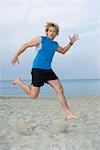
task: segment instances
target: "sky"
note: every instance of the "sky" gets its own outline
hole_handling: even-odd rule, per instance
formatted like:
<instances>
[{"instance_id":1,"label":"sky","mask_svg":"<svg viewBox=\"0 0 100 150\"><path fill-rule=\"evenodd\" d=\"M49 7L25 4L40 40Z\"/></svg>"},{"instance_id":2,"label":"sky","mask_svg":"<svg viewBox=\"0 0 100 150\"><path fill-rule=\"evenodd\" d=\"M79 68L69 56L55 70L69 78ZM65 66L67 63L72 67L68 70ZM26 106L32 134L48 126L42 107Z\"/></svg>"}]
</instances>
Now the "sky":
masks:
<instances>
[{"instance_id":1,"label":"sky","mask_svg":"<svg viewBox=\"0 0 100 150\"><path fill-rule=\"evenodd\" d=\"M99 44L100 38L100 2L96 0L44 0L0 0L0 59L0 80L12 80L18 77L25 79L31 79L31 70L33 59L36 55L35 48L28 48L24 53L19 56L20 63L13 66L11 63L12 58L19 48L25 43L29 41L35 37L45 35L44 29L46 22L53 22L58 24L60 28L60 34L54 39L63 47L67 45L69 41L69 35L73 35L73 33L79 33L79 39L70 49L67 53L63 55L56 52L52 63L52 67L55 72L59 77L61 79L100 79L100 42Z\"/></svg>"}]
</instances>

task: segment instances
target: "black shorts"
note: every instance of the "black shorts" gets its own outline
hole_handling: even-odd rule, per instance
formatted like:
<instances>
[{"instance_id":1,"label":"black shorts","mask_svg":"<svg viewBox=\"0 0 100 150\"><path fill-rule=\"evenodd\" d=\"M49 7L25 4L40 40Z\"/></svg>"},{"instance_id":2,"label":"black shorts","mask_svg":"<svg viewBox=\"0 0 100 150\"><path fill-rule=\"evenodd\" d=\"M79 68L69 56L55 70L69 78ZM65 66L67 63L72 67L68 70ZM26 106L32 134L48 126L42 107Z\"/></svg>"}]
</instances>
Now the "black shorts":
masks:
<instances>
[{"instance_id":1,"label":"black shorts","mask_svg":"<svg viewBox=\"0 0 100 150\"><path fill-rule=\"evenodd\" d=\"M56 75L51 68L50 70L44 69L32 68L31 74L32 76L32 81L31 85L38 87L42 86L45 84L43 83L48 83L49 80L53 80L58 79L57 75Z\"/></svg>"}]
</instances>

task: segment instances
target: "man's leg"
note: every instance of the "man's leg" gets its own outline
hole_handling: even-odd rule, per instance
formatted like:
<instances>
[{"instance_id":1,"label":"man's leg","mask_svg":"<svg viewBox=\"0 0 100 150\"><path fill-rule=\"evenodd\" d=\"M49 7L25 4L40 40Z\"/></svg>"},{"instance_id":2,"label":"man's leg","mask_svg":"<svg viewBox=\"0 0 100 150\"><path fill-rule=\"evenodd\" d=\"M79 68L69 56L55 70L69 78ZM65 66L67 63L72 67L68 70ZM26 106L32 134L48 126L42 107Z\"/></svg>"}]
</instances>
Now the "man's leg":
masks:
<instances>
[{"instance_id":1,"label":"man's leg","mask_svg":"<svg viewBox=\"0 0 100 150\"><path fill-rule=\"evenodd\" d=\"M38 98L36 97L39 95L40 87L30 86L29 86L24 83L18 78L19 79L14 80L12 83L15 85L17 85L25 91L26 93L27 94L32 97L32 99Z\"/></svg>"},{"instance_id":2,"label":"man's leg","mask_svg":"<svg viewBox=\"0 0 100 150\"><path fill-rule=\"evenodd\" d=\"M70 120L68 119L78 119L78 117L71 112L68 105L65 97L64 94L63 88L59 80L57 78L56 80L52 80L48 81L49 85L51 85L56 92L58 96L60 104L61 104L64 110L66 118L66 119Z\"/></svg>"}]
</instances>

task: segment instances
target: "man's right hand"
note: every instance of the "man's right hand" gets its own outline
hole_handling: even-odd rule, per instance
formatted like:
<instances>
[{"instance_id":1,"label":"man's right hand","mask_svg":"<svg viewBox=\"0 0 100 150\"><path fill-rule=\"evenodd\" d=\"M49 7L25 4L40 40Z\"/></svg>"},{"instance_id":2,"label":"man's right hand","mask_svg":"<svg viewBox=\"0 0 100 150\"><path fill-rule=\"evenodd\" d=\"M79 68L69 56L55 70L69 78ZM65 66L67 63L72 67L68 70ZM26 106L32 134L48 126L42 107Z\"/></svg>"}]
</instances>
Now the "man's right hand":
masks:
<instances>
[{"instance_id":1,"label":"man's right hand","mask_svg":"<svg viewBox=\"0 0 100 150\"><path fill-rule=\"evenodd\" d=\"M11 63L13 64L11 65L15 65L16 61L19 65L19 61L18 56L15 55L12 59Z\"/></svg>"}]
</instances>

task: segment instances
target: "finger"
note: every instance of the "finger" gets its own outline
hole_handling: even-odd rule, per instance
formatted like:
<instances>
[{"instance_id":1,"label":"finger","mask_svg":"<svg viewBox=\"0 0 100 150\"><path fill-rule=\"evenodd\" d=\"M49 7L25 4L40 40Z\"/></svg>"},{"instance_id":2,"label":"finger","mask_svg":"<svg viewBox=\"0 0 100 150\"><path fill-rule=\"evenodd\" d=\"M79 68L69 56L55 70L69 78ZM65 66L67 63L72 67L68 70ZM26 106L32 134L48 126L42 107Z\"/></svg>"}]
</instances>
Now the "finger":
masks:
<instances>
[{"instance_id":1,"label":"finger","mask_svg":"<svg viewBox=\"0 0 100 150\"><path fill-rule=\"evenodd\" d=\"M15 64L14 60L12 60L11 63L13 66Z\"/></svg>"},{"instance_id":2,"label":"finger","mask_svg":"<svg viewBox=\"0 0 100 150\"><path fill-rule=\"evenodd\" d=\"M79 39L79 35L77 33L73 39L75 40Z\"/></svg>"},{"instance_id":3,"label":"finger","mask_svg":"<svg viewBox=\"0 0 100 150\"><path fill-rule=\"evenodd\" d=\"M79 38L80 37L77 37L77 41Z\"/></svg>"},{"instance_id":4,"label":"finger","mask_svg":"<svg viewBox=\"0 0 100 150\"><path fill-rule=\"evenodd\" d=\"M74 33L73 37L76 38L79 36L78 34Z\"/></svg>"},{"instance_id":5,"label":"finger","mask_svg":"<svg viewBox=\"0 0 100 150\"><path fill-rule=\"evenodd\" d=\"M17 60L18 65L19 64L19 60Z\"/></svg>"},{"instance_id":6,"label":"finger","mask_svg":"<svg viewBox=\"0 0 100 150\"><path fill-rule=\"evenodd\" d=\"M76 36L76 40L80 39L79 38L79 36Z\"/></svg>"},{"instance_id":7,"label":"finger","mask_svg":"<svg viewBox=\"0 0 100 150\"><path fill-rule=\"evenodd\" d=\"M15 65L15 63L13 62L10 64Z\"/></svg>"},{"instance_id":8,"label":"finger","mask_svg":"<svg viewBox=\"0 0 100 150\"><path fill-rule=\"evenodd\" d=\"M76 33L75 34L74 32L73 37L75 37Z\"/></svg>"},{"instance_id":9,"label":"finger","mask_svg":"<svg viewBox=\"0 0 100 150\"><path fill-rule=\"evenodd\" d=\"M78 36L80 35L76 34L76 38L80 37Z\"/></svg>"}]
</instances>

